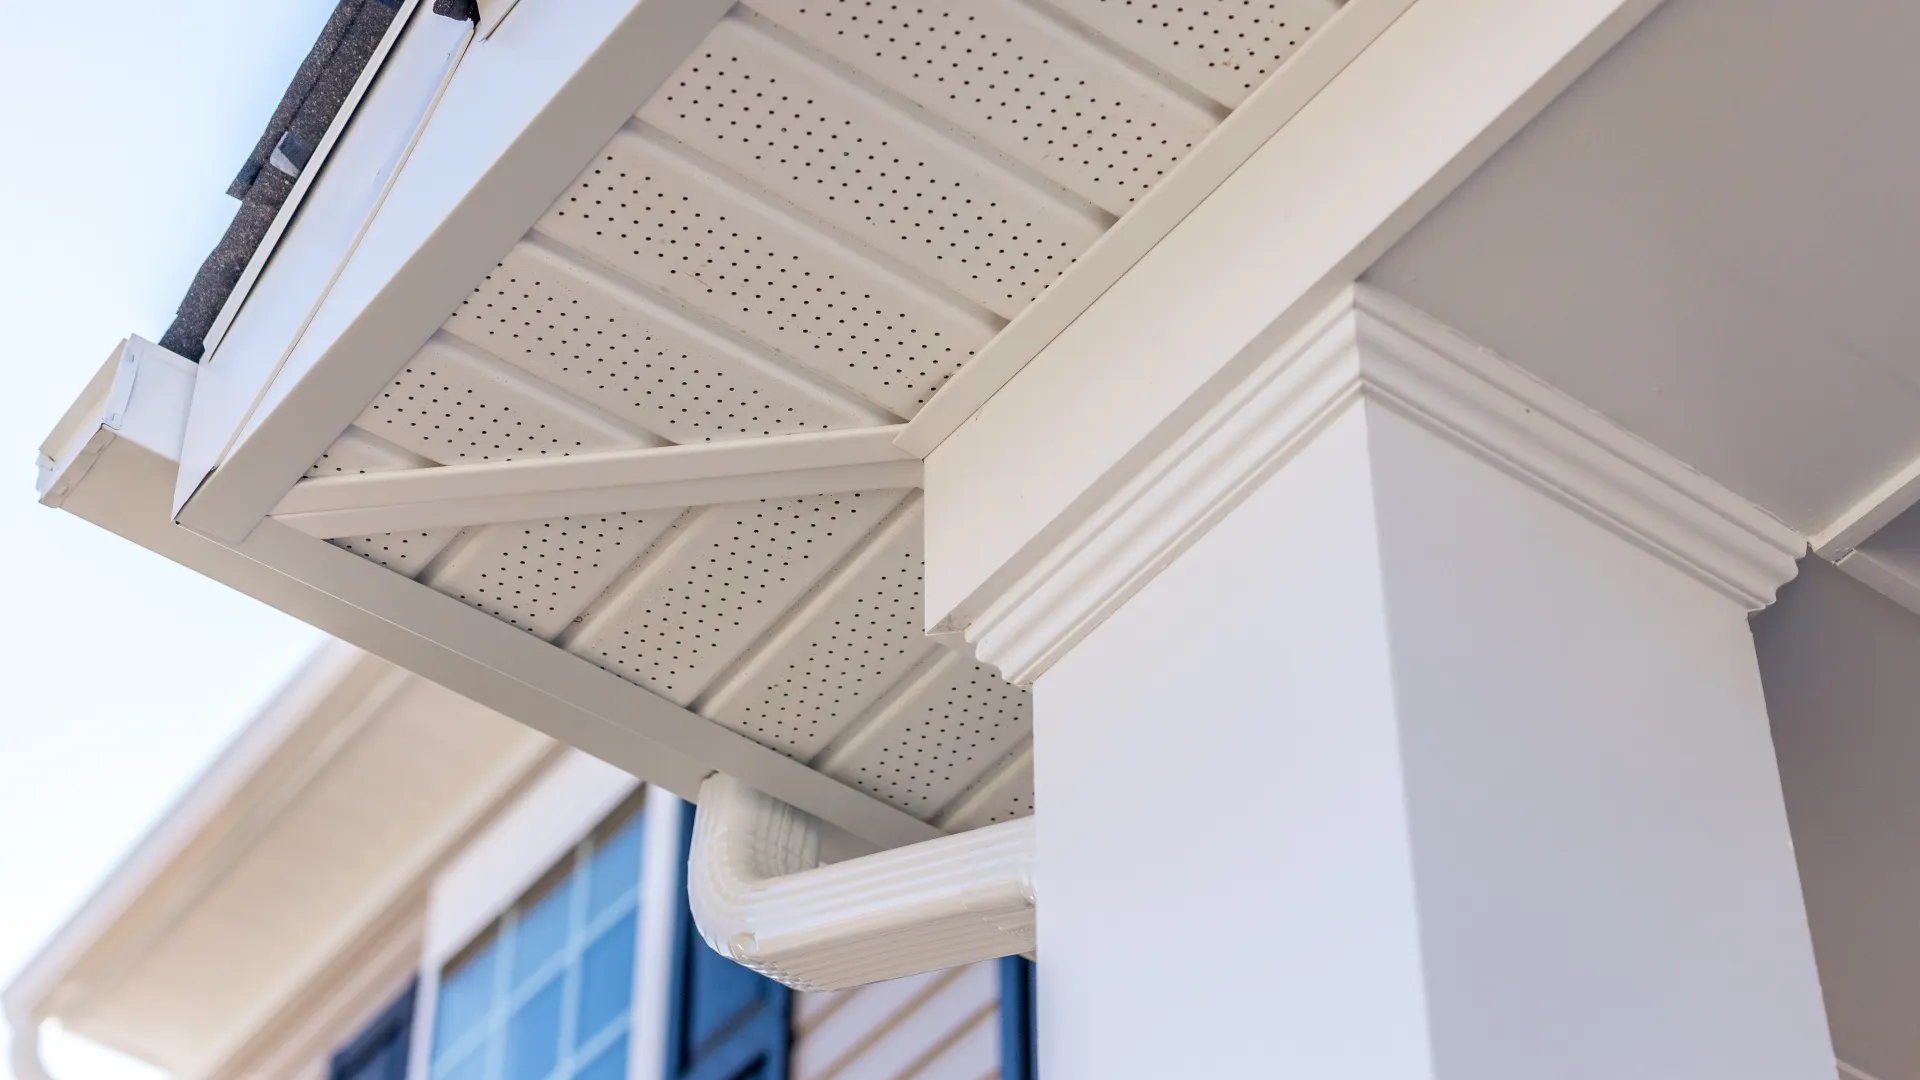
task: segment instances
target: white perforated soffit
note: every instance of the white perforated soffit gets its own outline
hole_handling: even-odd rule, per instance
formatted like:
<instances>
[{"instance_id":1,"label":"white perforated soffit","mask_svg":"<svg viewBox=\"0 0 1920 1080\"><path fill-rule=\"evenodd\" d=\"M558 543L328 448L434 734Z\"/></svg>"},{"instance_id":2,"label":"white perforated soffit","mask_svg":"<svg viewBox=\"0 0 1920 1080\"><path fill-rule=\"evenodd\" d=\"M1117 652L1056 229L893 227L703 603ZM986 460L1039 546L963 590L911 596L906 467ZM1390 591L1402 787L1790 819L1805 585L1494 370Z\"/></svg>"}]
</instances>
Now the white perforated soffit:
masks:
<instances>
[{"instance_id":1,"label":"white perforated soffit","mask_svg":"<svg viewBox=\"0 0 1920 1080\"><path fill-rule=\"evenodd\" d=\"M846 0L754 0L735 9L584 171L308 475L384 471L888 424L905 420L1338 9L1335 0L1230 0L1192 5L1140 0L949 0L902 5ZM1029 695L922 634L922 522L916 492L869 491L334 540L341 546L514 625L922 819L961 831L1034 811Z\"/></svg>"}]
</instances>

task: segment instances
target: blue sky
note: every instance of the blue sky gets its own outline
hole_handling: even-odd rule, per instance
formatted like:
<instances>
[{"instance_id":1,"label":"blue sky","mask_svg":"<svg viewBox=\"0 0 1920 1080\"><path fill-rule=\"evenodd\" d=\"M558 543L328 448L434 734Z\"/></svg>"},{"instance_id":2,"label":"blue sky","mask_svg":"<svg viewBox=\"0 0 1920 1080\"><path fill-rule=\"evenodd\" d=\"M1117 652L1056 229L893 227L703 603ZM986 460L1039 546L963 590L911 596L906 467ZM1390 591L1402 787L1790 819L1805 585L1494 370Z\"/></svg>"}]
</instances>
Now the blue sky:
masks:
<instances>
[{"instance_id":1,"label":"blue sky","mask_svg":"<svg viewBox=\"0 0 1920 1080\"><path fill-rule=\"evenodd\" d=\"M38 442L123 335L159 336L200 260L216 240L236 206L223 192L332 6L332 0L119 0L81 4L0 0L0 203L11 211L0 261L0 316L12 382L0 399L0 724L0 983L9 978L268 694L321 640L310 628L76 519L34 503L33 464ZM58 1043L52 1049L61 1080L106 1080L140 1074L102 1055Z\"/></svg>"}]
</instances>

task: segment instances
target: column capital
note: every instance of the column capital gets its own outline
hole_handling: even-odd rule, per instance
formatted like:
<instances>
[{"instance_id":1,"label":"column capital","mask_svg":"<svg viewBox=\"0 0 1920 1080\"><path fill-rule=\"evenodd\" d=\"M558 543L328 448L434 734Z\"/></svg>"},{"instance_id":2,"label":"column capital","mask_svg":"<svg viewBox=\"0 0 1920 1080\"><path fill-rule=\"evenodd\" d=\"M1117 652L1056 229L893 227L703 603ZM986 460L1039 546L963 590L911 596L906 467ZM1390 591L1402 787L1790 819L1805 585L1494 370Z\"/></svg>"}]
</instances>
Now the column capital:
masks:
<instances>
[{"instance_id":1,"label":"column capital","mask_svg":"<svg viewBox=\"0 0 1920 1080\"><path fill-rule=\"evenodd\" d=\"M1076 501L1043 532L950 612L930 612L936 632L963 635L980 659L1019 683L1030 683L1335 419L1361 402L1393 410L1693 576L1748 610L1763 608L1794 574L1806 540L1785 524L1575 400L1398 299L1362 284L1343 289L1306 327L1229 379L1216 380L1168 422L1150 431L1089 496ZM1096 404L1067 413L1098 424Z\"/></svg>"}]
</instances>

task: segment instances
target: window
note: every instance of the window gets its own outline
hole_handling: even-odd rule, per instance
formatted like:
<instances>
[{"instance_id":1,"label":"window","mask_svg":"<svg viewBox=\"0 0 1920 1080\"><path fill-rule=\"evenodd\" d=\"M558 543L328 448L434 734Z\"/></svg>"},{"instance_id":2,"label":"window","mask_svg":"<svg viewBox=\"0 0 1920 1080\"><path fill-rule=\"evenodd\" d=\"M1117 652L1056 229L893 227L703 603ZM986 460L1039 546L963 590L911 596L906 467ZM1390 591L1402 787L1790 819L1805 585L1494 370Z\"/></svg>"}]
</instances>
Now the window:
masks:
<instances>
[{"instance_id":1,"label":"window","mask_svg":"<svg viewBox=\"0 0 1920 1080\"><path fill-rule=\"evenodd\" d=\"M1038 1027L1035 1007L1037 970L1033 963L1020 956L1009 956L1000 961L1001 987L1000 999L1002 1080L1036 1080Z\"/></svg>"},{"instance_id":2,"label":"window","mask_svg":"<svg viewBox=\"0 0 1920 1080\"><path fill-rule=\"evenodd\" d=\"M329 1080L406 1080L409 1037L412 1024L415 989L411 985L376 1017L350 1042L335 1053L331 1060L328 1074Z\"/></svg>"},{"instance_id":3,"label":"window","mask_svg":"<svg viewBox=\"0 0 1920 1080\"><path fill-rule=\"evenodd\" d=\"M790 1042L791 992L785 987L717 954L699 938L687 908L684 877L677 884L680 908L677 921L666 1071L667 1080L787 1080ZM690 806L684 810L679 863L684 876L692 836L693 812Z\"/></svg>"},{"instance_id":4,"label":"window","mask_svg":"<svg viewBox=\"0 0 1920 1080\"><path fill-rule=\"evenodd\" d=\"M639 816L630 805L581 845L443 971L436 999L429 1080L625 1080L632 994L642 835Z\"/></svg>"}]
</instances>

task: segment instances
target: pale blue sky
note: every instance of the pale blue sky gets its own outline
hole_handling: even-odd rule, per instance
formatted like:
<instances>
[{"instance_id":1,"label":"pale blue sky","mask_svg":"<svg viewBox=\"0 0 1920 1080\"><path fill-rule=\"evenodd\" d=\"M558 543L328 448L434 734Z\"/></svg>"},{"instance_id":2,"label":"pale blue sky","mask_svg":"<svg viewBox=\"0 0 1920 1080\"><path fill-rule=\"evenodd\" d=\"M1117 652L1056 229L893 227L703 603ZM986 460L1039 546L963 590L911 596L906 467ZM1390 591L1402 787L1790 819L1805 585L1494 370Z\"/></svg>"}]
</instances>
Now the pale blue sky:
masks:
<instances>
[{"instance_id":1,"label":"pale blue sky","mask_svg":"<svg viewBox=\"0 0 1920 1080\"><path fill-rule=\"evenodd\" d=\"M321 641L315 631L33 499L34 457L40 440L123 334L159 337L199 261L220 235L236 204L222 194L332 6L332 0L110 0L82 4L0 0L0 203L9 210L0 254L0 327L11 385L0 396L0 753L0 983L10 977L278 683ZM61 1047L60 1080L106 1080L130 1074L113 1062Z\"/></svg>"}]
</instances>

